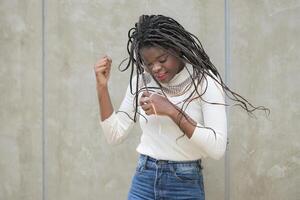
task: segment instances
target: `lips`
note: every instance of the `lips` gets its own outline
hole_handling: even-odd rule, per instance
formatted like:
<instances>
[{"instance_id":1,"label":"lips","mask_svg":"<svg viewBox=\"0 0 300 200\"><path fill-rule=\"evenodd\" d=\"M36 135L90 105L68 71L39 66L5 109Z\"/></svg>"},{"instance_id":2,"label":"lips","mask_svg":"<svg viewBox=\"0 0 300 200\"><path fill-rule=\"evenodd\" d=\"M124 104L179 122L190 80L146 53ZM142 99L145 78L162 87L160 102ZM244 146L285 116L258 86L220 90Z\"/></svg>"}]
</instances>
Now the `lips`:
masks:
<instances>
[{"instance_id":1,"label":"lips","mask_svg":"<svg viewBox=\"0 0 300 200\"><path fill-rule=\"evenodd\" d=\"M162 81L166 79L167 77L167 73L159 73L161 74L157 74L156 77L158 80Z\"/></svg>"}]
</instances>

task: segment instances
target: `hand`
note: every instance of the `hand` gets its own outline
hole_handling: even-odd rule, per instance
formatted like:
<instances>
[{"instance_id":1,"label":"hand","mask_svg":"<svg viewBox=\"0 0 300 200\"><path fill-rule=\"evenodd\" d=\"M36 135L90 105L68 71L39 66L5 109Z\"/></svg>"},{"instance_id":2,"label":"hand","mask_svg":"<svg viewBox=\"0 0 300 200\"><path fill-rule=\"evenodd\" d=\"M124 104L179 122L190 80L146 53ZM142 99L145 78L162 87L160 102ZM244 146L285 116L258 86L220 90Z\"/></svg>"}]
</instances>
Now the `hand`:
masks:
<instances>
[{"instance_id":1,"label":"hand","mask_svg":"<svg viewBox=\"0 0 300 200\"><path fill-rule=\"evenodd\" d=\"M104 56L94 65L94 69L96 77L97 85L99 87L106 87L109 79L110 74L111 66L112 61L110 57L106 56Z\"/></svg>"},{"instance_id":2,"label":"hand","mask_svg":"<svg viewBox=\"0 0 300 200\"><path fill-rule=\"evenodd\" d=\"M169 116L174 110L176 108L172 104L167 98L162 96L158 94L147 92L143 92L139 102L141 107L145 112L148 115L156 114L159 115L165 115Z\"/></svg>"}]
</instances>

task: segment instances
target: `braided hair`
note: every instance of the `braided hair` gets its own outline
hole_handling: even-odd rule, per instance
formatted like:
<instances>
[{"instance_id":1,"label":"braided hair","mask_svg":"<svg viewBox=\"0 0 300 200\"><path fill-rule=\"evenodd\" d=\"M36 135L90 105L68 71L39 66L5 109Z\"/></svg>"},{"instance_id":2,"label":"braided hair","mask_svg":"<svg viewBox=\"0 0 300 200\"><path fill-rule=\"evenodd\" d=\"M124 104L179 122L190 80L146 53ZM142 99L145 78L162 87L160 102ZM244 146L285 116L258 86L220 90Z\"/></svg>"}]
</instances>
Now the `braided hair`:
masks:
<instances>
[{"instance_id":1,"label":"braided hair","mask_svg":"<svg viewBox=\"0 0 300 200\"><path fill-rule=\"evenodd\" d=\"M243 108L251 116L255 110L271 111L267 108L260 106L256 107L243 97L230 89L223 81L216 67L212 63L204 50L200 41L196 36L184 29L185 28L172 18L161 15L141 15L135 26L128 31L128 38L127 49L129 57L121 62L119 69L123 71L130 69L130 90L133 95L135 95L135 113L133 119L135 123L138 112L138 94L142 91L139 84L140 76L143 76L144 72L144 63L140 52L142 48L149 47L158 47L170 52L179 52L179 55L172 53L183 62L192 65L193 70L190 76L192 80L191 85L194 89L192 93L185 99L183 107L188 105L190 101L189 99L195 95L202 100L208 103L229 106L226 104L222 104L214 102L208 102L200 97L205 93L207 86L203 93L198 92L199 84L205 79L206 81L206 76L209 76L221 86L228 98L237 103L233 104ZM133 82L134 72L136 75L136 81L135 88L133 91ZM122 69L121 66L127 59L128 61L127 65ZM160 83L153 77L160 89L162 88Z\"/></svg>"}]
</instances>

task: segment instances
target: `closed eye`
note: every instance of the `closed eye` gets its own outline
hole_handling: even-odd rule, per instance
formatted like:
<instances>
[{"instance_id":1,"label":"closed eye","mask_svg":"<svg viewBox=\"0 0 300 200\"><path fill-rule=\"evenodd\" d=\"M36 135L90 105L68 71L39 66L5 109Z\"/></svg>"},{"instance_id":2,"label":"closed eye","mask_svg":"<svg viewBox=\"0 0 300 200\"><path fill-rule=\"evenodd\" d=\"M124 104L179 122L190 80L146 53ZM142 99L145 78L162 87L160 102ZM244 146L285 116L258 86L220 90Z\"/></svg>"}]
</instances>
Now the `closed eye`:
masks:
<instances>
[{"instance_id":1,"label":"closed eye","mask_svg":"<svg viewBox=\"0 0 300 200\"><path fill-rule=\"evenodd\" d=\"M159 56L156 58L157 61L162 64L166 62L168 58L169 55L165 54L163 54ZM148 68L152 68L154 64L152 63L148 63L144 61L144 65L148 67Z\"/></svg>"},{"instance_id":2,"label":"closed eye","mask_svg":"<svg viewBox=\"0 0 300 200\"><path fill-rule=\"evenodd\" d=\"M162 59L159 60L160 63L163 63L167 61L168 55L166 56Z\"/></svg>"}]
</instances>

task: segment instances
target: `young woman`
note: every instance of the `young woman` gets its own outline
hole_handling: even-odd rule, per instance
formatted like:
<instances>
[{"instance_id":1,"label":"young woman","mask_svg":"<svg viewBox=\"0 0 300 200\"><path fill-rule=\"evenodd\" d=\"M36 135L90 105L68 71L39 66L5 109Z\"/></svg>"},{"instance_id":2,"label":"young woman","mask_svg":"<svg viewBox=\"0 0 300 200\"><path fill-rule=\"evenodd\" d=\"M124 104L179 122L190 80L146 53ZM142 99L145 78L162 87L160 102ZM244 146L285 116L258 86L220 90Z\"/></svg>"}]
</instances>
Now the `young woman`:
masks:
<instances>
[{"instance_id":1,"label":"young woman","mask_svg":"<svg viewBox=\"0 0 300 200\"><path fill-rule=\"evenodd\" d=\"M218 159L222 157L225 151L227 142L227 125L225 107L225 95L242 107L250 114L256 109L267 110L263 107L255 107L242 97L228 88L224 83L217 70L210 60L197 37L187 31L174 19L160 15L142 15L137 23L128 33L129 38L127 48L129 55L128 63L123 70L131 69L129 85L127 91L119 109L116 113L109 98L108 83L112 60L107 56L103 57L96 63L94 68L96 76L102 129L109 143L118 143L124 140L130 132L132 126L138 119L142 130L141 140L137 148L140 156L127 199L205 199L201 160L207 157Z\"/></svg>"}]
</instances>

